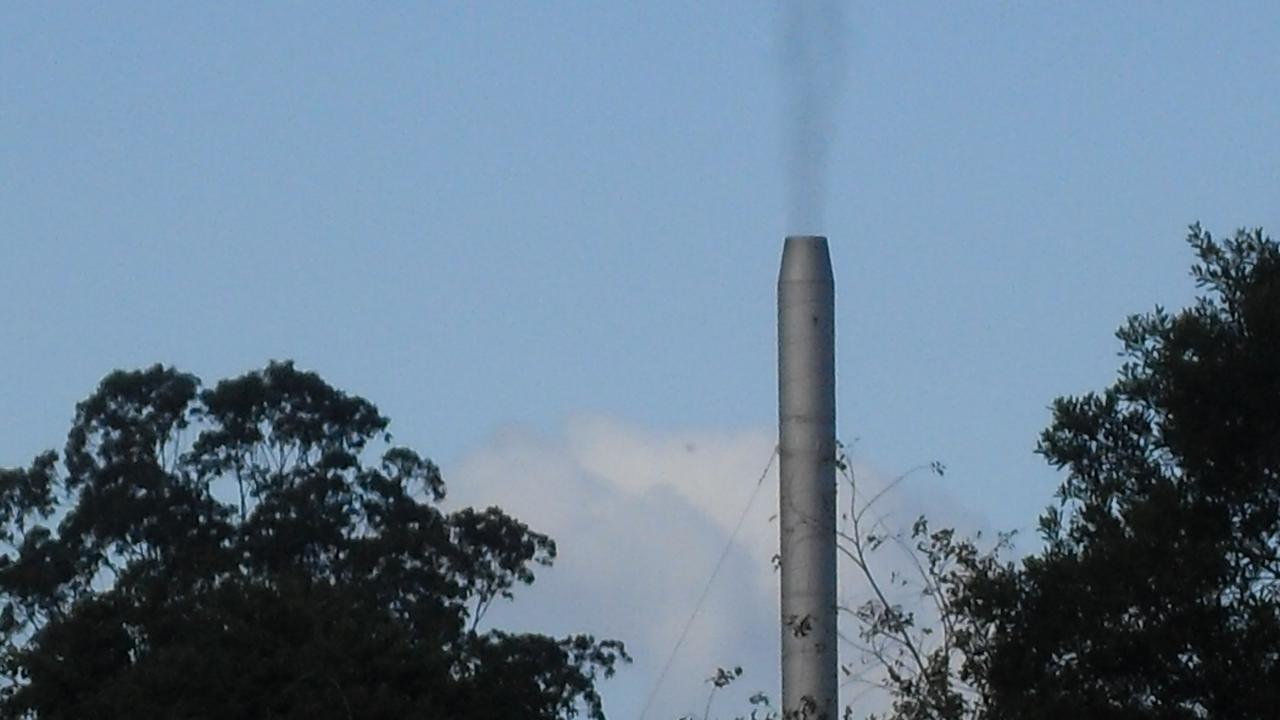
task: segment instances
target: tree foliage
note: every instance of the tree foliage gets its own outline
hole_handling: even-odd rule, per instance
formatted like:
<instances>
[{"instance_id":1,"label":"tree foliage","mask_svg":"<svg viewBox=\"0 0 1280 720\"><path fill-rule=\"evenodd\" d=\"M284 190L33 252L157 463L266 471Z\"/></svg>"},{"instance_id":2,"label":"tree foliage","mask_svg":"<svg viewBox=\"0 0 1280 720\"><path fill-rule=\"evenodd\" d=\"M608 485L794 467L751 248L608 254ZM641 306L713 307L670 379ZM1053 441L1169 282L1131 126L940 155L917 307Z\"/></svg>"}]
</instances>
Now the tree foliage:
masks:
<instances>
[{"instance_id":1,"label":"tree foliage","mask_svg":"<svg viewBox=\"0 0 1280 720\"><path fill-rule=\"evenodd\" d=\"M1204 294L1193 306L1173 314L1160 309L1131 317L1119 333L1124 361L1116 382L1105 391L1055 401L1051 426L1042 434L1039 452L1066 475L1056 503L1040 519L1046 547L1017 567L975 575L965 588L965 611L986 632L991 644L982 662L989 717L1248 718L1271 716L1280 705L1280 246L1259 231L1242 231L1223 242L1194 225L1188 238L1199 259L1191 273Z\"/></svg>"},{"instance_id":2,"label":"tree foliage","mask_svg":"<svg viewBox=\"0 0 1280 720\"><path fill-rule=\"evenodd\" d=\"M846 584L863 590L854 605L840 608L845 624L842 672L848 692L843 717L886 717L886 713L869 713L862 709L868 705L880 709L890 703L892 720L917 720L972 717L976 703L976 693L966 661L983 642L962 614L960 592L970 577L1000 568L999 554L1010 547L1014 533L1000 533L989 543L980 532L969 538L950 528L934 529L922 515L907 529L898 528L880 512L877 504L916 472L926 470L941 478L946 470L940 461L908 471L870 493L854 474L850 460L842 453L836 460L849 491L849 509L841 515L842 526L837 532L837 547L856 576Z\"/></svg>"},{"instance_id":3,"label":"tree foliage","mask_svg":"<svg viewBox=\"0 0 1280 720\"><path fill-rule=\"evenodd\" d=\"M1105 391L1057 399L1037 451L1065 474L1055 502L1040 519L1043 548L1014 564L972 553L972 542L925 531L921 557L955 560L956 572L939 576L929 564L924 570L946 602L941 630L951 649L949 660L890 676L896 718L1056 719L1061 718L1272 718L1280 704L1280 245L1258 231L1242 231L1222 242L1194 225L1188 239L1198 258L1191 275L1204 294L1190 307L1172 314L1162 309L1130 317L1118 333L1123 360L1117 380Z\"/></svg>"},{"instance_id":4,"label":"tree foliage","mask_svg":"<svg viewBox=\"0 0 1280 720\"><path fill-rule=\"evenodd\" d=\"M437 466L410 449L391 445L387 421L369 401L344 393L287 362L204 388L196 377L162 366L107 375L94 394L78 405L61 461L55 452L42 453L28 468L0 470L0 642L0 715L17 718L379 718L383 717L534 718L604 717L596 683L629 658L618 642L477 630L486 608L534 579L535 568L552 564L556 544L496 507L444 512L445 485Z\"/></svg>"}]
</instances>

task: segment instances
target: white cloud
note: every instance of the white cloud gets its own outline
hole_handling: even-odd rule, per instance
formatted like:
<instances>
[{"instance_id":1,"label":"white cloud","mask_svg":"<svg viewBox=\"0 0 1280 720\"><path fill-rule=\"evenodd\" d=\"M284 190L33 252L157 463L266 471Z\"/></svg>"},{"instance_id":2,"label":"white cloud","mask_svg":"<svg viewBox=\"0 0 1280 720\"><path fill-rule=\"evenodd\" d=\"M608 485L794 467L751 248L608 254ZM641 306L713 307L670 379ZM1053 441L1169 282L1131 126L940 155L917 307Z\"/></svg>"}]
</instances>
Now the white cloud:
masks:
<instances>
[{"instance_id":1,"label":"white cloud","mask_svg":"<svg viewBox=\"0 0 1280 720\"><path fill-rule=\"evenodd\" d=\"M707 430L653 432L608 418L590 417L569 421L561 436L549 437L518 426L505 428L455 466L445 468L452 506L495 504L557 540L560 552L555 567L541 572L534 586L520 590L514 603L494 607L486 621L497 626L558 634L582 632L624 640L636 661L603 687L609 717L635 720L771 457L776 435L771 428L730 432ZM701 717L710 687L704 681L719 666L743 665L747 675L715 703L725 713L745 707L745 695L760 689L777 698L777 578L770 561L777 548L776 463L765 478L705 602L647 717L651 720L671 720L687 713ZM892 523L905 527L922 510L943 519L956 518L954 502L913 491L915 479L888 494L882 504ZM858 472L872 486L874 472Z\"/></svg>"}]
</instances>

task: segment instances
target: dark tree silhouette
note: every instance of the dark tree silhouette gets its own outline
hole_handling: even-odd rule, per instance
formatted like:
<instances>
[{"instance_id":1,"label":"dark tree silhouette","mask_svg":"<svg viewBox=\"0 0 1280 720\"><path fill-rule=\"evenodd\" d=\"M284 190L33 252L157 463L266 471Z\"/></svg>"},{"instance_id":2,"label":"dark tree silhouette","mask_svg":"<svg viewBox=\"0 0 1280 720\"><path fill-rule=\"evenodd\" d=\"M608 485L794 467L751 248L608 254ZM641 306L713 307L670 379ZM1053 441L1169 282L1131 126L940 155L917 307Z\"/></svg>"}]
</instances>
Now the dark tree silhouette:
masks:
<instances>
[{"instance_id":1,"label":"dark tree silhouette","mask_svg":"<svg viewBox=\"0 0 1280 720\"><path fill-rule=\"evenodd\" d=\"M1280 247L1260 231L1242 231L1222 242L1193 225L1188 239L1199 259L1191 274L1205 294L1192 306L1173 315L1161 309L1132 317L1118 333L1124 360L1117 381L1104 392L1056 400L1051 425L1043 434L1038 452L1066 474L1055 505L1041 517L1045 548L1018 564L972 574L958 597L970 631L986 643L968 665L984 699L984 718L1272 718L1280 707Z\"/></svg>"},{"instance_id":2,"label":"dark tree silhouette","mask_svg":"<svg viewBox=\"0 0 1280 720\"><path fill-rule=\"evenodd\" d=\"M196 377L163 367L113 373L78 407L63 455L43 453L27 468L0 471L0 599L1 676L0 715L17 718L380 718L427 717L473 719L604 717L596 683L629 658L618 641L476 630L482 613L555 559L555 543L497 508L443 512L438 505L446 490L437 466L408 448L390 446L387 421L369 401L340 391L288 362L202 389Z\"/></svg>"},{"instance_id":3,"label":"dark tree silhouette","mask_svg":"<svg viewBox=\"0 0 1280 720\"><path fill-rule=\"evenodd\" d=\"M933 587L946 602L941 634L950 640L947 662L891 678L896 719L969 718L1023 720L1081 718L1168 719L1273 717L1280 706L1280 246L1260 231L1242 231L1220 242L1196 225L1187 239L1198 257L1191 274L1204 293L1193 306L1171 315L1161 308L1131 317L1118 333L1123 361L1117 380L1103 392L1055 400L1051 426L1042 434L1038 452L1065 474L1056 503L1041 516L1042 548L1017 563L1002 563L974 553L970 542L923 530L922 554L954 561Z\"/></svg>"}]
</instances>

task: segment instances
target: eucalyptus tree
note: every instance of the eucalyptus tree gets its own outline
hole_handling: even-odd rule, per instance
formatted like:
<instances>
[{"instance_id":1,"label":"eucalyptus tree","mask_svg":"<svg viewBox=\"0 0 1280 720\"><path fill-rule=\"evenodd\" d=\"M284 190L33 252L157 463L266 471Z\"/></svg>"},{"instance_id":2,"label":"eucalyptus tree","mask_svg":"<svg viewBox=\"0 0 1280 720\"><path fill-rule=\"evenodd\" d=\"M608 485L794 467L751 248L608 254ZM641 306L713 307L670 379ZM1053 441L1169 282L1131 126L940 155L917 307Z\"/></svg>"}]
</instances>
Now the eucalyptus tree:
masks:
<instances>
[{"instance_id":1,"label":"eucalyptus tree","mask_svg":"<svg viewBox=\"0 0 1280 720\"><path fill-rule=\"evenodd\" d=\"M63 453L44 452L27 467L0 471L0 639L2 647L0 713L13 718L339 718L442 717L479 719L605 717L596 684L629 659L617 641L479 630L479 619L494 601L507 599L556 558L555 542L496 507L444 511L445 484L438 467L412 449L392 445L387 420L371 402L332 387L317 375L275 361L263 369L205 387L196 377L167 367L112 372L77 408Z\"/></svg>"}]
</instances>

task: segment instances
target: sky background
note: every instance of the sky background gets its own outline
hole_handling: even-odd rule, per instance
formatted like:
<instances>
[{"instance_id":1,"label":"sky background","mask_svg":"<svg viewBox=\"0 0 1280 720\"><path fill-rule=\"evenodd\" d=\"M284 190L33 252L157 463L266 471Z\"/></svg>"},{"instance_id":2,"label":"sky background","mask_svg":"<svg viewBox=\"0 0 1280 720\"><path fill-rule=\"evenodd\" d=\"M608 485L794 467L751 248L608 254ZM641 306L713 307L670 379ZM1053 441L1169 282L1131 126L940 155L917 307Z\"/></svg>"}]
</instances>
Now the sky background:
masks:
<instances>
[{"instance_id":1,"label":"sky background","mask_svg":"<svg viewBox=\"0 0 1280 720\"><path fill-rule=\"evenodd\" d=\"M563 558L517 604L495 611L493 623L558 632L586 630L627 640L637 661L604 688L611 718L635 718L772 449L776 412L774 280L789 209L779 3L754 0L625 3L513 1L370 4L6 3L0 15L0 466L24 464L41 448L60 447L74 407L109 369L167 362L211 381L288 357L380 405L398 439L441 462L457 503L499 504L559 539ZM846 8L844 87L833 110L823 232L830 236L837 282L839 431L869 483L937 459L949 468L944 480L920 475L899 488L886 512L905 523L922 510L968 529L1030 528L1059 480L1032 452L1052 397L1104 387L1118 366L1113 332L1128 314L1192 299L1185 225L1198 220L1216 234L1280 223L1280 6L1269 2L853 3ZM770 569L776 488L765 487L649 717L701 711L715 664L746 664L750 686L776 686L776 580Z\"/></svg>"}]
</instances>

